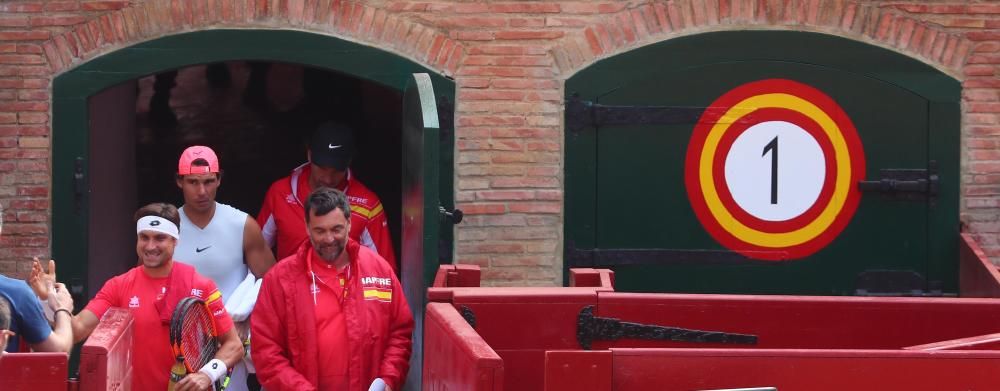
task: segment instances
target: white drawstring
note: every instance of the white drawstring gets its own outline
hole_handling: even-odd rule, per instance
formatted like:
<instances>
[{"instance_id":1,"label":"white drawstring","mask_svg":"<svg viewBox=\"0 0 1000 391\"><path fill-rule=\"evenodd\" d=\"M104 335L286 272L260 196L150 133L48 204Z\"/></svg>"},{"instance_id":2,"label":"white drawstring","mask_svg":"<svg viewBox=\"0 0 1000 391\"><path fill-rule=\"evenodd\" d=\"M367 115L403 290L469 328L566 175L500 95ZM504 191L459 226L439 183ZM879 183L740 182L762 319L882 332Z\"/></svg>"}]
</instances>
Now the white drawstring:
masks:
<instances>
[{"instance_id":1,"label":"white drawstring","mask_svg":"<svg viewBox=\"0 0 1000 391\"><path fill-rule=\"evenodd\" d=\"M318 287L316 283L316 277L315 273L311 271L312 279L312 285L311 290L313 298L314 304L315 307L317 305L317 301L316 294L318 291Z\"/></svg>"}]
</instances>

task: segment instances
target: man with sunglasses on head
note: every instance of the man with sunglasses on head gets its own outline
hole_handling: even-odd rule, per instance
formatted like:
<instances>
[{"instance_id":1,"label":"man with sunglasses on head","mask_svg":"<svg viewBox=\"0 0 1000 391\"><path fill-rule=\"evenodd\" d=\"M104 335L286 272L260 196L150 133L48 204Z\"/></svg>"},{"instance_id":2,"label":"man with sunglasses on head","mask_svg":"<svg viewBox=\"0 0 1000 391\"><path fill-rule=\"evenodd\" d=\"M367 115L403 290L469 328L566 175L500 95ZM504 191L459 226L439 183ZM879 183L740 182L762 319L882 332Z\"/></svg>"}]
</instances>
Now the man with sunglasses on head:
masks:
<instances>
[{"instance_id":1,"label":"man with sunglasses on head","mask_svg":"<svg viewBox=\"0 0 1000 391\"><path fill-rule=\"evenodd\" d=\"M241 360L244 354L243 346L223 305L219 291L211 280L198 274L193 267L173 260L174 249L179 237L179 212L172 204L154 203L140 208L135 215L137 234L136 250L140 261L140 265L107 281L85 308L72 318L73 337L78 342L90 336L107 310L112 307L128 308L133 316L133 340L132 355L133 369L131 390L165 390L168 384L171 368L176 361L169 342L169 328L172 312L182 298L193 296L205 301L213 313L221 344L215 358L198 372L186 375L176 386L175 391L212 390L214 382L226 375L227 368L231 368Z\"/></svg>"}]
</instances>

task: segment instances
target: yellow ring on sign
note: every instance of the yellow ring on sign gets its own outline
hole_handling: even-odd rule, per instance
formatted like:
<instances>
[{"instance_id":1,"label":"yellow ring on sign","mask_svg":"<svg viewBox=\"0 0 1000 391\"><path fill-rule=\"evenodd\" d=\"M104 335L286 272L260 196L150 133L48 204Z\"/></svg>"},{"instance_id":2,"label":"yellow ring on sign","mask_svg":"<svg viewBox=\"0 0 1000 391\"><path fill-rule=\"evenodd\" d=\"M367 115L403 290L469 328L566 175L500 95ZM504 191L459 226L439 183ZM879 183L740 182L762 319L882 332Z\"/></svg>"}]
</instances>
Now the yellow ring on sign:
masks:
<instances>
[{"instance_id":1,"label":"yellow ring on sign","mask_svg":"<svg viewBox=\"0 0 1000 391\"><path fill-rule=\"evenodd\" d=\"M773 248L782 248L800 245L822 234L833 222L842 209L851 190L851 159L846 142L837 125L825 112L810 102L793 95L781 93L772 93L754 96L744 100L731 107L712 128L706 138L699 162L699 180L707 207L722 228L740 240L757 246ZM836 177L833 194L827 207L811 222L798 230L781 233L766 233L746 226L737 220L722 203L715 188L712 173L712 168L715 151L723 135L734 121L722 121L728 118L737 119L758 109L772 107L796 110L817 122L830 140L834 150L836 166Z\"/></svg>"}]
</instances>

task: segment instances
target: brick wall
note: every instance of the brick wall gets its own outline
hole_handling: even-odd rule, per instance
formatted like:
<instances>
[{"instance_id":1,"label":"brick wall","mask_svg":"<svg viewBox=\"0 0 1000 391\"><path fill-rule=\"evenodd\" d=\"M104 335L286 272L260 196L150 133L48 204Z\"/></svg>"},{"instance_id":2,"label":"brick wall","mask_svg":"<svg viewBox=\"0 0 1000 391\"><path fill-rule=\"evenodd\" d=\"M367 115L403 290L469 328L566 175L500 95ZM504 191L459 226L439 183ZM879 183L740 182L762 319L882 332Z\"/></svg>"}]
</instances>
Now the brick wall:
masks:
<instances>
[{"instance_id":1,"label":"brick wall","mask_svg":"<svg viewBox=\"0 0 1000 391\"><path fill-rule=\"evenodd\" d=\"M320 0L137 0L129 1L0 1L0 203L7 207L0 251L0 273L23 275L29 256L48 254L50 82L53 77L96 56L160 36L213 27L292 28L337 36L384 48L454 77L458 87L456 114L456 199L468 217L457 230L456 256L459 262L482 265L488 285L549 285L561 283L563 179L562 81L593 62L647 44L698 32L747 29L776 29L826 32L881 46L923 61L963 81L963 218L989 255L1000 255L1000 79L1000 3L989 1L728 0L483 2L457 1L381 1L359 2Z\"/></svg>"}]
</instances>

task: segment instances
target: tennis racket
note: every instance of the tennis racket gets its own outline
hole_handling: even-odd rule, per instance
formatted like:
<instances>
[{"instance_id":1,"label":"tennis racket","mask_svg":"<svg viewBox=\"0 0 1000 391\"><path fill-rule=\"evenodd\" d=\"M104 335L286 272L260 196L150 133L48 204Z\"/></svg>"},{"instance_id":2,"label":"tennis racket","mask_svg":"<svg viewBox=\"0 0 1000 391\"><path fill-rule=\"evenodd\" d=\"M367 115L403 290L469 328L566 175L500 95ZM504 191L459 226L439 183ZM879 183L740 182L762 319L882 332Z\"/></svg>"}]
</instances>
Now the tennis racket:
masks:
<instances>
[{"instance_id":1,"label":"tennis racket","mask_svg":"<svg viewBox=\"0 0 1000 391\"><path fill-rule=\"evenodd\" d=\"M188 297L181 300L177 305L172 315L169 332L172 350L177 360L171 369L170 379L168 390L173 391L175 384L188 374L197 372L206 364L214 358L219 348L218 334L213 316L208 306L204 301L194 297ZM216 390L222 390L228 385L229 379L228 374L224 379L220 379L215 386Z\"/></svg>"}]
</instances>

